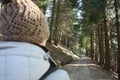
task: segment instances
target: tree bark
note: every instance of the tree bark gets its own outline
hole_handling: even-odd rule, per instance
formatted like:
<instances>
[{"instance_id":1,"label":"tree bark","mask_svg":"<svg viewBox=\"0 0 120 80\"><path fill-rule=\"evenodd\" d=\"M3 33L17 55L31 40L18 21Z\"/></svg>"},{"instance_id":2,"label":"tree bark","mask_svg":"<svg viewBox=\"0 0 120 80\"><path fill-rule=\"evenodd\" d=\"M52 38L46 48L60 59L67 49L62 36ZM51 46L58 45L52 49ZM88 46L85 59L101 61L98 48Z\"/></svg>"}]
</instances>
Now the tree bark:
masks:
<instances>
[{"instance_id":1,"label":"tree bark","mask_svg":"<svg viewBox=\"0 0 120 80\"><path fill-rule=\"evenodd\" d=\"M96 42L95 47L95 53L94 51L95 57L95 59L98 63L99 59L99 39L98 34L98 30L99 26L98 28L99 24L98 23L95 27L95 44Z\"/></svg>"},{"instance_id":2,"label":"tree bark","mask_svg":"<svg viewBox=\"0 0 120 80\"><path fill-rule=\"evenodd\" d=\"M55 8L56 0L53 0L53 3L52 14L50 26L50 36L49 40L50 44L54 43L52 42L53 40L53 36L54 32L53 34L54 30L54 24L53 26L54 22L55 10Z\"/></svg>"},{"instance_id":3,"label":"tree bark","mask_svg":"<svg viewBox=\"0 0 120 80\"><path fill-rule=\"evenodd\" d=\"M117 63L118 67L117 68L118 76L118 80L120 80L120 27L119 20L118 11L118 7L119 3L118 5L118 0L114 0L115 11L116 15L116 23L117 31L117 35L118 47L117 59Z\"/></svg>"},{"instance_id":4,"label":"tree bark","mask_svg":"<svg viewBox=\"0 0 120 80\"><path fill-rule=\"evenodd\" d=\"M104 64L104 51L103 47L104 49L103 40L104 42L103 37L103 29L102 25L99 25L98 28L98 33L99 43L99 47L100 59L99 58L100 61L99 62L102 67Z\"/></svg>"},{"instance_id":5,"label":"tree bark","mask_svg":"<svg viewBox=\"0 0 120 80\"><path fill-rule=\"evenodd\" d=\"M91 45L91 51L90 56L92 59L93 61L94 57L94 40L93 35L93 31L91 29L91 41L90 39Z\"/></svg>"},{"instance_id":6,"label":"tree bark","mask_svg":"<svg viewBox=\"0 0 120 80\"><path fill-rule=\"evenodd\" d=\"M54 32L55 30L54 36L55 34L54 39L54 44L57 45L59 44L59 29L58 31L59 27L59 23L60 15L59 16L60 12L60 0L58 0L57 5L56 18L55 28Z\"/></svg>"},{"instance_id":7,"label":"tree bark","mask_svg":"<svg viewBox=\"0 0 120 80\"><path fill-rule=\"evenodd\" d=\"M105 30L105 69L110 70L110 47L109 38L108 31L109 33L108 29L109 29L107 21L108 20L104 20L104 22L105 26L104 24Z\"/></svg>"},{"instance_id":8,"label":"tree bark","mask_svg":"<svg viewBox=\"0 0 120 80\"><path fill-rule=\"evenodd\" d=\"M103 0L104 6L104 24L105 30L104 28L105 32L105 69L106 69L110 71L110 58L111 52L110 54L110 49L109 36L109 28L107 18L107 13L106 9L107 5L107 1L105 0Z\"/></svg>"}]
</instances>

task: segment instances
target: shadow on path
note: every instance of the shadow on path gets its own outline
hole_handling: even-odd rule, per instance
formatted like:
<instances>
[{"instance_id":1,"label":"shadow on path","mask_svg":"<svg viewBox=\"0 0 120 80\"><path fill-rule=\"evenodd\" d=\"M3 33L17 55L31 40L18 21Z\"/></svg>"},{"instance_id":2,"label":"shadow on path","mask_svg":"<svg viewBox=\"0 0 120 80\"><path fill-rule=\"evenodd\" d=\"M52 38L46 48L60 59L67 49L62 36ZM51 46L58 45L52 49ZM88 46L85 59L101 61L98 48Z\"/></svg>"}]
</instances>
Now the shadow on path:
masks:
<instances>
[{"instance_id":1,"label":"shadow on path","mask_svg":"<svg viewBox=\"0 0 120 80\"><path fill-rule=\"evenodd\" d=\"M69 73L71 80L117 80L112 74L107 71L106 71L98 65L96 65L98 64L90 59L92 58L86 57L82 57L82 58L76 61L71 63L64 66L63 69L67 70L68 74Z\"/></svg>"}]
</instances>

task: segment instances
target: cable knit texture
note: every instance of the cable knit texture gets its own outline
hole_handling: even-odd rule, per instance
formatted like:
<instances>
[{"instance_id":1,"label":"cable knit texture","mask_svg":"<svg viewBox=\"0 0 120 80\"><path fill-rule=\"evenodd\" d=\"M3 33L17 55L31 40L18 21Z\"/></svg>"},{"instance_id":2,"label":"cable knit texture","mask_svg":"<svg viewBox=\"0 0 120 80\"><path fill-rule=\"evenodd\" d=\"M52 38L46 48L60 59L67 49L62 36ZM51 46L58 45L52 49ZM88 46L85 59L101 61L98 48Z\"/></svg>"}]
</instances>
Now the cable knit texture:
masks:
<instances>
[{"instance_id":1,"label":"cable knit texture","mask_svg":"<svg viewBox=\"0 0 120 80\"><path fill-rule=\"evenodd\" d=\"M48 25L47 21L44 15L36 5L30 0L8 0L8 2L4 2L3 6L2 7L0 15L2 19L0 22L2 23L2 26L0 26L0 32L2 35L2 40L7 41L20 41L29 42L33 43L38 44L44 40L46 39L47 40L49 36L49 32Z\"/></svg>"}]
</instances>

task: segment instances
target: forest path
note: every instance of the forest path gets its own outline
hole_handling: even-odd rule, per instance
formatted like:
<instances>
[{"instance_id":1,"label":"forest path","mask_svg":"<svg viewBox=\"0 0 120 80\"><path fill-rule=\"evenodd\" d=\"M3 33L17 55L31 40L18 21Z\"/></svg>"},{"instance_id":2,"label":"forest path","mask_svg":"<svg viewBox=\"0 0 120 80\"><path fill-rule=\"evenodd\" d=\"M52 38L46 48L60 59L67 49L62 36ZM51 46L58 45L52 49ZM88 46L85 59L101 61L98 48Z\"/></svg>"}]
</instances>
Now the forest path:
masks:
<instances>
[{"instance_id":1,"label":"forest path","mask_svg":"<svg viewBox=\"0 0 120 80\"><path fill-rule=\"evenodd\" d=\"M68 74L69 73L71 80L117 80L112 74L107 71L106 71L98 65L97 66L97 62L96 64L92 59L91 61L91 58L83 56L78 60L76 61L71 63L64 66L63 69L67 70Z\"/></svg>"}]
</instances>

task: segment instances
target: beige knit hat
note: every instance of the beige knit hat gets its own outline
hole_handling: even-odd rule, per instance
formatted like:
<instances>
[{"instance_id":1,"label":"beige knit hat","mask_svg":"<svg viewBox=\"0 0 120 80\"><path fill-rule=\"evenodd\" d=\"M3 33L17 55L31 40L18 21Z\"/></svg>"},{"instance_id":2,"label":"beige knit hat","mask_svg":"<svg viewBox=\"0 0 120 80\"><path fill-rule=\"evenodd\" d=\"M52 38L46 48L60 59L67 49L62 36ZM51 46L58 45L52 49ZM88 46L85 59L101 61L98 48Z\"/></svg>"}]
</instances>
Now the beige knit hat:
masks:
<instances>
[{"instance_id":1,"label":"beige knit hat","mask_svg":"<svg viewBox=\"0 0 120 80\"><path fill-rule=\"evenodd\" d=\"M43 41L48 39L49 35L48 23L47 22L45 17L38 7L30 0L9 0L7 1L11 1L5 4L6 3L4 3L0 13L2 26L0 26L0 32L2 35L2 39L5 41L20 41L29 42L33 43L38 44Z\"/></svg>"}]
</instances>

